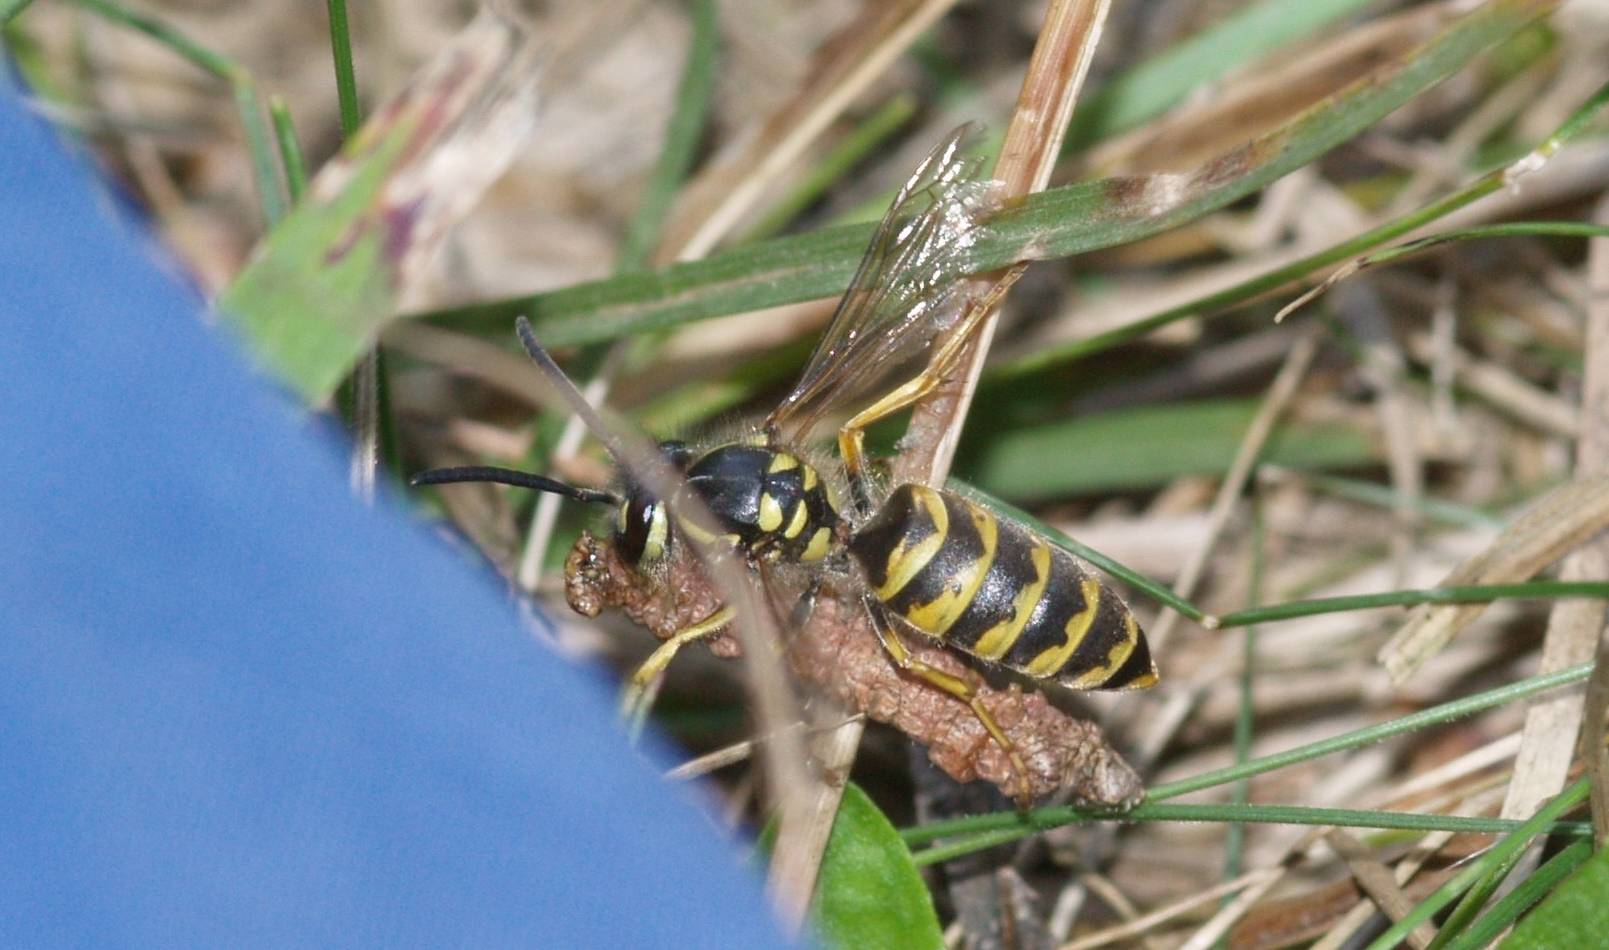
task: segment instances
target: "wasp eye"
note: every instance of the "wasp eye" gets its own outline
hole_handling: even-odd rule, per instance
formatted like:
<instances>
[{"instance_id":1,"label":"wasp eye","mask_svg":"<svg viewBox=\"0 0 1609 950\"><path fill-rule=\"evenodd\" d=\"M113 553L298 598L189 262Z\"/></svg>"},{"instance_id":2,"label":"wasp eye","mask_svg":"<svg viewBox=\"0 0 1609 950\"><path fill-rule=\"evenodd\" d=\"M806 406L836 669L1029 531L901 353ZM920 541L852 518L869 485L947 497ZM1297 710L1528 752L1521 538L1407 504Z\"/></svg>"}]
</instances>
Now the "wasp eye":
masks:
<instances>
[{"instance_id":1,"label":"wasp eye","mask_svg":"<svg viewBox=\"0 0 1609 950\"><path fill-rule=\"evenodd\" d=\"M639 494L627 499L618 510L615 541L622 558L638 566L649 566L663 558L668 550L669 527L664 505L654 499Z\"/></svg>"}]
</instances>

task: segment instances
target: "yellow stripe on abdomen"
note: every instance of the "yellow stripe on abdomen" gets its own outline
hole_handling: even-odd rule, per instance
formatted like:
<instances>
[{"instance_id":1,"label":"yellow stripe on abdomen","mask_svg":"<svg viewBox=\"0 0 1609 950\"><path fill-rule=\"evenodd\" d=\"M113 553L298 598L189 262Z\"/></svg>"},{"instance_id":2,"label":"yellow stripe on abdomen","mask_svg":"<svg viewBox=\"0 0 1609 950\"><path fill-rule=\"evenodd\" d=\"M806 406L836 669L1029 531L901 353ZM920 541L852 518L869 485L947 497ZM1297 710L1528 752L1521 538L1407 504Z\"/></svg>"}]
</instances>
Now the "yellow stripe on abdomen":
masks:
<instances>
[{"instance_id":1,"label":"yellow stripe on abdomen","mask_svg":"<svg viewBox=\"0 0 1609 950\"><path fill-rule=\"evenodd\" d=\"M1049 582L1052 557L1048 544L1037 537L1032 537L1030 558L1035 574L1033 580L1022 587L1013 599L1013 616L990 628L981 635L971 649L973 654L983 659L997 661L1004 657L1016 642L1029 621Z\"/></svg>"},{"instance_id":2,"label":"yellow stripe on abdomen","mask_svg":"<svg viewBox=\"0 0 1609 950\"><path fill-rule=\"evenodd\" d=\"M941 496L931 489L921 486L904 486L910 489L916 508L926 513L933 530L914 544L909 544L909 537L902 538L886 558L886 580L881 584L872 591L879 600L887 602L923 570L944 544L949 530L948 515Z\"/></svg>"},{"instance_id":3,"label":"yellow stripe on abdomen","mask_svg":"<svg viewBox=\"0 0 1609 950\"><path fill-rule=\"evenodd\" d=\"M948 579L941 594L927 603L906 608L904 617L918 628L937 637L942 637L969 606L976 595L994 561L997 546L999 525L992 514L980 506L968 504L967 508L981 544L982 552Z\"/></svg>"},{"instance_id":4,"label":"yellow stripe on abdomen","mask_svg":"<svg viewBox=\"0 0 1609 950\"><path fill-rule=\"evenodd\" d=\"M1092 626L1099 609L1102 592L1101 584L1093 578L1085 578L1080 585L1085 605L1083 609L1068 619L1064 626L1065 641L1038 654L1022 669L1034 677L1047 678L1058 672L1077 649ZM1101 672L1110 672L1104 668Z\"/></svg>"}]
</instances>

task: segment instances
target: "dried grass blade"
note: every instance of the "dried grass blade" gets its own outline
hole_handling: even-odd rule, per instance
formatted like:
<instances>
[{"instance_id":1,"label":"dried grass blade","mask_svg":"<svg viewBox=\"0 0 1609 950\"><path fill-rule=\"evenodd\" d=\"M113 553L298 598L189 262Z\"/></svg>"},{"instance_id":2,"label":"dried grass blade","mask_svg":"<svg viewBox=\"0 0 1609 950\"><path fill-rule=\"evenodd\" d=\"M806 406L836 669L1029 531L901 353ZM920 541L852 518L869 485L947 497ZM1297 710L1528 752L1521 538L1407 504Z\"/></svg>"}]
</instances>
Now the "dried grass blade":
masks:
<instances>
[{"instance_id":1,"label":"dried grass blade","mask_svg":"<svg viewBox=\"0 0 1609 950\"><path fill-rule=\"evenodd\" d=\"M1012 198L1044 187L1050 175L1111 0L1053 0L1028 68L1016 111L1008 128L996 177L1006 182L1005 197ZM992 326L992 318L964 358L960 391L942 391L916 408L907 436L912 447L894 462L895 477L942 485L969 401L981 368ZM772 880L814 881L842 790L842 782L829 781L818 789L815 804L817 822L790 836L788 827L779 831ZM847 776L863 727L858 721L838 729L817 747L826 775Z\"/></svg>"},{"instance_id":2,"label":"dried grass blade","mask_svg":"<svg viewBox=\"0 0 1609 950\"><path fill-rule=\"evenodd\" d=\"M867 4L863 12L825 43L809 77L783 108L773 115L755 135L741 137L737 144L691 182L666 229L664 246L675 250L674 259L687 260L704 256L752 209L831 122L928 28L954 4L956 0L902 0L894 4Z\"/></svg>"},{"instance_id":3,"label":"dried grass blade","mask_svg":"<svg viewBox=\"0 0 1609 950\"><path fill-rule=\"evenodd\" d=\"M1609 525L1609 476L1591 476L1571 482L1550 492L1506 528L1486 550L1465 562L1446 576L1438 587L1523 582ZM1417 608L1377 656L1395 682L1401 683L1486 609L1486 604L1462 605L1425 605Z\"/></svg>"},{"instance_id":4,"label":"dried grass blade","mask_svg":"<svg viewBox=\"0 0 1609 950\"><path fill-rule=\"evenodd\" d=\"M1578 472L1609 473L1609 238L1595 238L1589 244L1585 381L1582 410L1582 432L1577 462ZM1605 719L1609 712L1609 641L1604 638L1604 606L1602 602L1576 603L1581 636L1594 649L1595 664L1585 692L1581 750L1591 778L1591 810L1596 842L1600 848L1609 840L1609 755L1605 748ZM1567 572L1591 573L1597 577L1609 576L1609 539L1597 538L1570 557L1565 566ZM1609 224L1609 198L1597 205L1595 221ZM1561 613L1567 604L1559 604L1554 612Z\"/></svg>"}]
</instances>

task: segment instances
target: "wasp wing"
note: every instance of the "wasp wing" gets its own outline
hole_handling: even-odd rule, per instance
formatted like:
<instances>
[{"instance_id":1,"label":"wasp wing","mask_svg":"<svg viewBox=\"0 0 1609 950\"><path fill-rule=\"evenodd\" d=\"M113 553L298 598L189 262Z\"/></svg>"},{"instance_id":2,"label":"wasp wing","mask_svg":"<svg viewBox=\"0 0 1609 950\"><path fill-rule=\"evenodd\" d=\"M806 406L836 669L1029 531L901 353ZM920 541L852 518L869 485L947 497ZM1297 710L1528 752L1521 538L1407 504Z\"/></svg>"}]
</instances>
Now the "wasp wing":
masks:
<instances>
[{"instance_id":1,"label":"wasp wing","mask_svg":"<svg viewBox=\"0 0 1609 950\"><path fill-rule=\"evenodd\" d=\"M767 418L765 427L786 437L804 439L828 412L851 405L899 367L909 364L955 323L964 310L966 253L977 240L979 225L1000 206L998 184L977 178L978 162L963 155L963 147L974 131L970 123L955 130L931 152L901 188L876 231L854 277L795 388Z\"/></svg>"}]
</instances>

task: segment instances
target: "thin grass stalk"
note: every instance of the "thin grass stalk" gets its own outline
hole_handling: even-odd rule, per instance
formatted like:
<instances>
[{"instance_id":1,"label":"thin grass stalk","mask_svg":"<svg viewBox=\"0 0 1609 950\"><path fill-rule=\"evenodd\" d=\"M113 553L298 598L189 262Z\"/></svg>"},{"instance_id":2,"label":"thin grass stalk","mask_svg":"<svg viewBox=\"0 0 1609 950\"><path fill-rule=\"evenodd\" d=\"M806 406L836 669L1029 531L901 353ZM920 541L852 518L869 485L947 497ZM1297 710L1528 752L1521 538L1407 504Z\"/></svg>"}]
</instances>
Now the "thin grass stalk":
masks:
<instances>
[{"instance_id":1,"label":"thin grass stalk","mask_svg":"<svg viewBox=\"0 0 1609 950\"><path fill-rule=\"evenodd\" d=\"M1071 819L1060 824L1073 824L1119 817L1124 822L1254 823L1324 827L1347 827L1384 830L1478 834L1511 834L1523 830L1525 823L1508 819L1418 813L1276 805L1186 804L1145 803L1120 816L1065 808ZM1034 834L1037 829L1002 828L912 853L918 866L938 863ZM1590 822L1549 821L1538 833L1588 839L1592 833Z\"/></svg>"},{"instance_id":2,"label":"thin grass stalk","mask_svg":"<svg viewBox=\"0 0 1609 950\"><path fill-rule=\"evenodd\" d=\"M1511 599L1552 599L1574 597L1609 598L1609 582L1591 581L1536 581L1523 583L1457 586L1422 589L1409 589L1362 595L1351 595L1290 602L1245 610L1207 619L1206 626L1225 629L1255 623L1264 623L1323 614L1392 606L1414 606L1422 604L1457 604L1482 603Z\"/></svg>"},{"instance_id":3,"label":"thin grass stalk","mask_svg":"<svg viewBox=\"0 0 1609 950\"><path fill-rule=\"evenodd\" d=\"M305 160L287 103L279 95L270 95L269 100L269 109L278 148L280 159L292 204L298 203L305 192L309 180Z\"/></svg>"},{"instance_id":4,"label":"thin grass stalk","mask_svg":"<svg viewBox=\"0 0 1609 950\"><path fill-rule=\"evenodd\" d=\"M1339 752L1354 749L1425 728L1441 725L1479 712L1586 680L1591 666L1584 664L1554 673L1532 677L1385 722L1189 778L1153 787L1148 794L1148 803L1155 803L1244 779ZM1046 808L1023 813L1005 812L930 823L902 830L902 836L908 845L918 845L945 837L1013 829L1021 836L1057 826L1070 816L1081 820L1090 815L1122 819L1120 814L1064 808Z\"/></svg>"},{"instance_id":5,"label":"thin grass stalk","mask_svg":"<svg viewBox=\"0 0 1609 950\"><path fill-rule=\"evenodd\" d=\"M350 30L345 0L328 0L327 5L331 46L337 90L340 123L343 139L350 139L361 126L361 114L358 97Z\"/></svg>"},{"instance_id":6,"label":"thin grass stalk","mask_svg":"<svg viewBox=\"0 0 1609 950\"><path fill-rule=\"evenodd\" d=\"M1446 950L1476 950L1486 947L1533 905L1542 899L1583 864L1592 857L1593 847L1590 842L1578 841L1571 844L1539 867L1511 891L1496 902L1489 911L1460 933L1446 945Z\"/></svg>"},{"instance_id":7,"label":"thin grass stalk","mask_svg":"<svg viewBox=\"0 0 1609 950\"><path fill-rule=\"evenodd\" d=\"M1336 497L1392 510L1398 506L1398 493L1390 487L1367 481L1319 473L1303 473L1299 475L1308 486ZM1505 524L1501 518L1475 508L1434 498L1420 498L1412 501L1411 510L1427 519L1462 528L1497 529ZM1295 474L1280 471L1280 477Z\"/></svg>"},{"instance_id":8,"label":"thin grass stalk","mask_svg":"<svg viewBox=\"0 0 1609 950\"><path fill-rule=\"evenodd\" d=\"M1460 899L1431 942L1427 950L1442 950L1474 921L1482 909L1518 864L1524 859L1526 852L1522 850L1512 854L1505 860L1490 868Z\"/></svg>"},{"instance_id":9,"label":"thin grass stalk","mask_svg":"<svg viewBox=\"0 0 1609 950\"><path fill-rule=\"evenodd\" d=\"M1255 724L1255 689L1257 670L1257 625L1247 625L1242 633L1242 657L1238 701L1232 740L1235 765L1242 766L1249 762ZM1266 528L1261 501L1254 501L1251 511L1251 561L1249 569L1248 607L1255 607L1261 602L1266 574ZM1226 879L1237 879L1243 872L1244 824L1234 822L1226 829L1224 875ZM1249 778L1234 782L1231 789L1231 804L1244 807L1249 801Z\"/></svg>"},{"instance_id":10,"label":"thin grass stalk","mask_svg":"<svg viewBox=\"0 0 1609 950\"><path fill-rule=\"evenodd\" d=\"M144 34L204 71L228 83L241 121L262 212L270 227L282 218L286 209L283 187L278 176L272 137L264 121L262 105L254 79L245 69L233 60L198 43L160 20L131 10L110 0L74 0L79 6L106 20Z\"/></svg>"},{"instance_id":11,"label":"thin grass stalk","mask_svg":"<svg viewBox=\"0 0 1609 950\"><path fill-rule=\"evenodd\" d=\"M1589 780L1582 778L1563 791L1533 816L1431 895L1369 945L1368 950L1387 950L1398 945L1415 927L1431 918L1479 880L1491 868L1505 861L1516 852L1523 851L1534 837L1545 832L1560 816L1586 799L1589 789Z\"/></svg>"},{"instance_id":12,"label":"thin grass stalk","mask_svg":"<svg viewBox=\"0 0 1609 950\"><path fill-rule=\"evenodd\" d=\"M1585 129L1609 101L1609 83L1592 94L1559 128L1519 162L1491 172L1427 206L1394 219L1330 247L1194 301L1165 310L1110 331L1064 345L1048 347L1030 355L993 367L987 377L989 383L1014 379L1096 354L1187 318L1221 312L1324 269L1342 263L1381 244L1412 232L1511 185L1518 176L1535 170Z\"/></svg>"}]
</instances>

